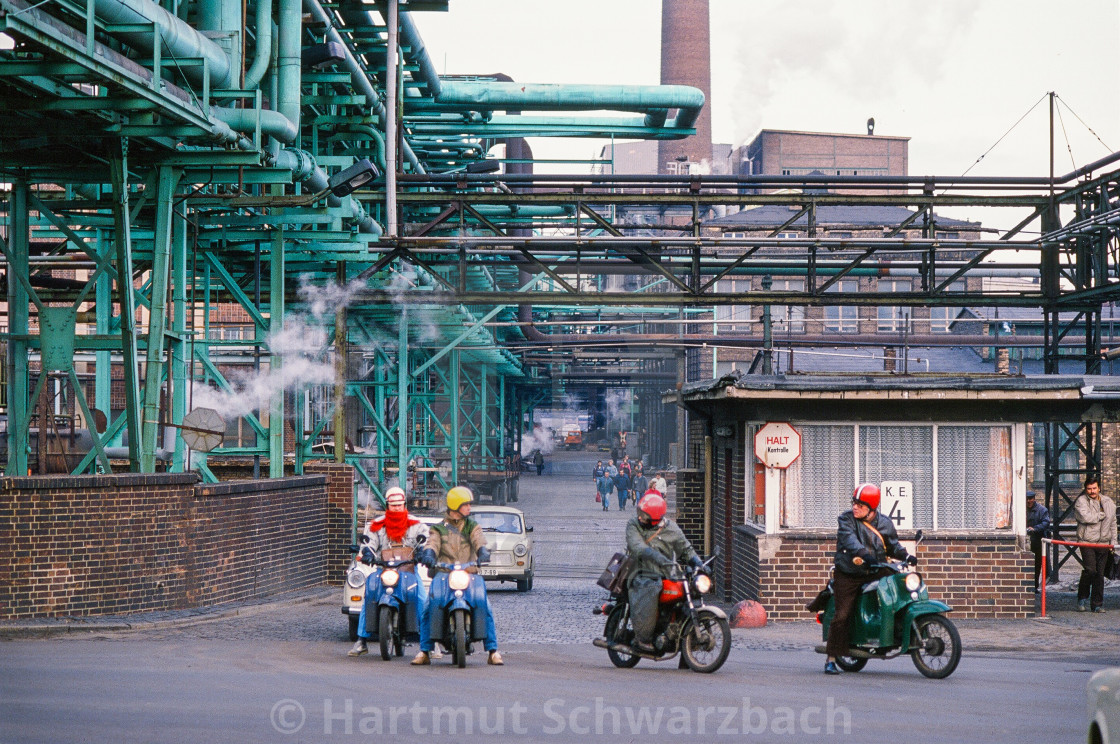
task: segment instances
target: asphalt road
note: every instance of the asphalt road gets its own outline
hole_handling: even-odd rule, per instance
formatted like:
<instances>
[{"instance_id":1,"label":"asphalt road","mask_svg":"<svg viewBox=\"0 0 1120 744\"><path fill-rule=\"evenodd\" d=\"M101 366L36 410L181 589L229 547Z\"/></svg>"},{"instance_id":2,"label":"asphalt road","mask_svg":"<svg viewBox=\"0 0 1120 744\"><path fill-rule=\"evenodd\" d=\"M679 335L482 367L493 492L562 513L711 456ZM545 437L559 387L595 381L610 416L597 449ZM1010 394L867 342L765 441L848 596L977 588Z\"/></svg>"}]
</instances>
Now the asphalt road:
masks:
<instances>
[{"instance_id":1,"label":"asphalt road","mask_svg":"<svg viewBox=\"0 0 1120 744\"><path fill-rule=\"evenodd\" d=\"M614 669L605 652L590 645L602 622L589 611L605 597L592 580L621 542L627 512L604 512L594 504L590 476L524 476L519 504L535 527L538 572L534 592L522 595L510 588L490 591L506 667L488 667L480 649L461 671L444 659L427 668L410 668L406 659L349 658L338 588L319 588L209 619L137 624L133 630L8 639L0 644L0 742L166 742L495 741L717 741L747 738L760 741L1053 742L1085 741L1085 683L1093 670L1120 662L1114 629L1075 628L1079 645L1063 654L1058 629L1035 623L999 645L1000 625L962 622L964 657L954 676L940 682L922 677L907 657L871 664L861 673L830 677L821 674L822 657L811 651L819 632L813 623L774 624L758 630L734 630L734 649L726 665L714 675L699 675L667 663L643 662L631 670Z\"/></svg>"}]
</instances>

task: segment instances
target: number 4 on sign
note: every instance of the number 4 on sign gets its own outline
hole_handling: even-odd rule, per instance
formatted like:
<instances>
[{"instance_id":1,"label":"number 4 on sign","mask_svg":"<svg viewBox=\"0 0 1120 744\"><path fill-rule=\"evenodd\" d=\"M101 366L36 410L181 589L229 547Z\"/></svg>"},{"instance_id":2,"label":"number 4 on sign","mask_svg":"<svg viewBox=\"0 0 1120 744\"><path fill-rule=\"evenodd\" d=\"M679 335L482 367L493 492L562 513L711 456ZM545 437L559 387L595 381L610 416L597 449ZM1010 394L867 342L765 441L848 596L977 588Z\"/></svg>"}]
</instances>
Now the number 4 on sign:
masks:
<instances>
[{"instance_id":1,"label":"number 4 on sign","mask_svg":"<svg viewBox=\"0 0 1120 744\"><path fill-rule=\"evenodd\" d=\"M895 522L896 528L910 528L913 524L913 491L911 482L903 481L887 481L882 483L880 487L884 504L891 504L886 512L887 516Z\"/></svg>"}]
</instances>

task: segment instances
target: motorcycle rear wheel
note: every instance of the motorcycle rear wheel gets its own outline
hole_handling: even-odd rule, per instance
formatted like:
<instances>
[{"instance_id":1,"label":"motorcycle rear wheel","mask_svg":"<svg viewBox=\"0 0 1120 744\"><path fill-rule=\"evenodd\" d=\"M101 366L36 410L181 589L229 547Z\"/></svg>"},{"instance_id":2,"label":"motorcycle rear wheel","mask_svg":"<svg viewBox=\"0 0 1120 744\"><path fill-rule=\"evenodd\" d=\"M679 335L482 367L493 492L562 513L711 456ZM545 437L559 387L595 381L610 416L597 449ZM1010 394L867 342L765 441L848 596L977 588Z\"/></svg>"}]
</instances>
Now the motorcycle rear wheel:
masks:
<instances>
[{"instance_id":1,"label":"motorcycle rear wheel","mask_svg":"<svg viewBox=\"0 0 1120 744\"><path fill-rule=\"evenodd\" d=\"M962 653L960 637L955 625L949 620L939 615L930 615L919 618L914 626L918 637L910 642L920 644L911 651L912 659L918 670L927 678L940 679L948 677L958 665Z\"/></svg>"},{"instance_id":2,"label":"motorcycle rear wheel","mask_svg":"<svg viewBox=\"0 0 1120 744\"><path fill-rule=\"evenodd\" d=\"M625 605L619 605L611 613L608 618L605 629L605 635L608 643L621 643L629 645L633 639L633 633ZM637 665L641 659L640 656L628 654L608 648L607 652L612 663L618 668L631 668Z\"/></svg>"},{"instance_id":3,"label":"motorcycle rear wheel","mask_svg":"<svg viewBox=\"0 0 1120 744\"><path fill-rule=\"evenodd\" d=\"M378 630L380 650L382 659L386 661L390 660L395 650L395 628L396 612L390 606L381 606L379 610L379 615Z\"/></svg>"},{"instance_id":4,"label":"motorcycle rear wheel","mask_svg":"<svg viewBox=\"0 0 1120 744\"><path fill-rule=\"evenodd\" d=\"M837 664L844 672L860 672L866 665L869 659L843 656L839 656L835 658Z\"/></svg>"},{"instance_id":5,"label":"motorcycle rear wheel","mask_svg":"<svg viewBox=\"0 0 1120 744\"><path fill-rule=\"evenodd\" d=\"M695 672L704 673L711 673L719 669L727 659L731 648L730 626L727 620L708 610L701 609L697 613L697 622L688 627L682 643L681 652L687 665Z\"/></svg>"},{"instance_id":6,"label":"motorcycle rear wheel","mask_svg":"<svg viewBox=\"0 0 1120 744\"><path fill-rule=\"evenodd\" d=\"M460 668L465 668L467 647L466 636L466 611L461 609L453 611L450 621L452 640L452 662Z\"/></svg>"}]
</instances>

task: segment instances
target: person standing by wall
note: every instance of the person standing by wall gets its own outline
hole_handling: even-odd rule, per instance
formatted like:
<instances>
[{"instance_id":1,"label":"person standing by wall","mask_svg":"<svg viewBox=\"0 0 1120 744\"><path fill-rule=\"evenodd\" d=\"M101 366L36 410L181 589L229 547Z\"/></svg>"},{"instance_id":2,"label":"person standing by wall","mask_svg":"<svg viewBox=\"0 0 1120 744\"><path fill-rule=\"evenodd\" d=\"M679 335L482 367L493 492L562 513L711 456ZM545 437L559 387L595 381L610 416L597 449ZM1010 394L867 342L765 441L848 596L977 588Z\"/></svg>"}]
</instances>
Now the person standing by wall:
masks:
<instances>
[{"instance_id":1,"label":"person standing by wall","mask_svg":"<svg viewBox=\"0 0 1120 744\"><path fill-rule=\"evenodd\" d=\"M536 468L537 474L539 476L543 475L544 459L543 453L538 448L533 455L533 463Z\"/></svg>"},{"instance_id":2,"label":"person standing by wall","mask_svg":"<svg viewBox=\"0 0 1120 744\"><path fill-rule=\"evenodd\" d=\"M1028 490L1026 494L1027 520L1027 532L1030 542L1030 548L1034 556L1034 588L1036 595L1040 590L1039 583L1040 571L1044 555L1044 549L1042 540L1048 533L1050 526L1050 518L1047 508L1036 502L1036 492ZM1047 557L1047 575L1051 575L1050 565Z\"/></svg>"},{"instance_id":3,"label":"person standing by wall","mask_svg":"<svg viewBox=\"0 0 1120 744\"><path fill-rule=\"evenodd\" d=\"M1084 492L1074 501L1074 513L1077 524L1077 540L1081 542L1115 545L1117 537L1116 504L1112 497L1102 498L1098 476L1092 475L1085 480ZM1078 587L1078 611L1104 612L1103 601L1104 571L1111 548L1094 548L1080 547L1083 568Z\"/></svg>"}]
</instances>

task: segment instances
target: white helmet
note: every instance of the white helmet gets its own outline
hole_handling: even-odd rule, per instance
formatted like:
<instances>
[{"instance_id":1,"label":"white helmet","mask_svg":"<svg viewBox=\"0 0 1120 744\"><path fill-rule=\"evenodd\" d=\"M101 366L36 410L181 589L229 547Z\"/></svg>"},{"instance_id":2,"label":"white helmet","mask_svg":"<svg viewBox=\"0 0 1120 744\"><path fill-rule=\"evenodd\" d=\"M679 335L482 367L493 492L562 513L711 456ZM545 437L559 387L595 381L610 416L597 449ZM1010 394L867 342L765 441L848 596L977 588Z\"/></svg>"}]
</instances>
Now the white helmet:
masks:
<instances>
[{"instance_id":1,"label":"white helmet","mask_svg":"<svg viewBox=\"0 0 1120 744\"><path fill-rule=\"evenodd\" d=\"M390 487L385 493L385 501L387 506L396 504L403 505L406 503L406 495L404 490L399 487Z\"/></svg>"}]
</instances>

